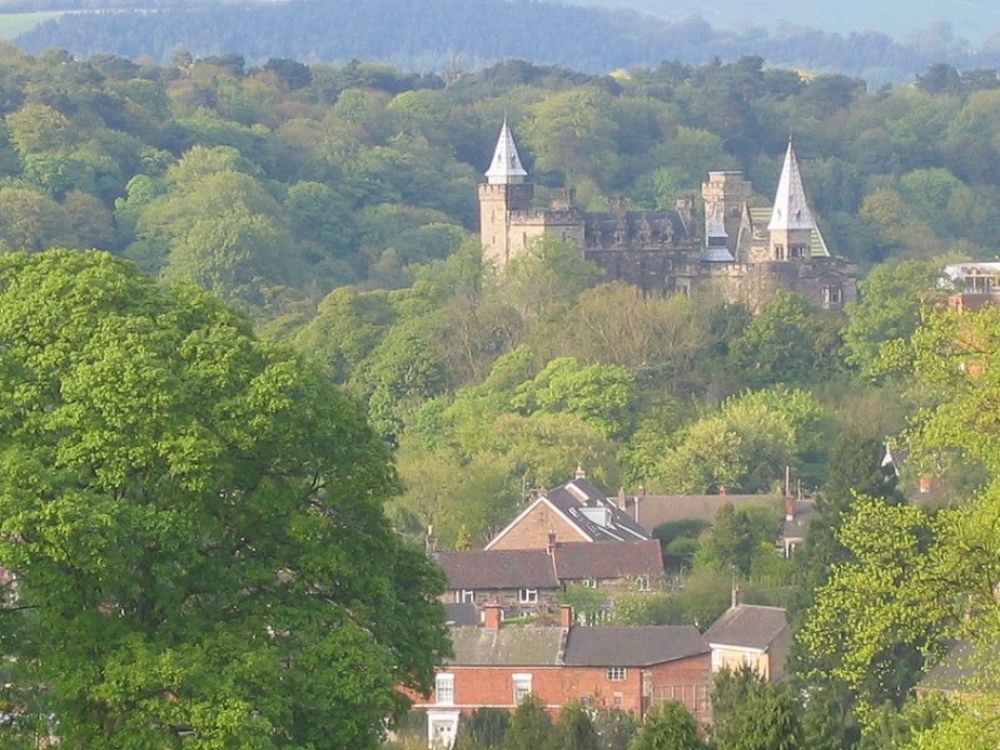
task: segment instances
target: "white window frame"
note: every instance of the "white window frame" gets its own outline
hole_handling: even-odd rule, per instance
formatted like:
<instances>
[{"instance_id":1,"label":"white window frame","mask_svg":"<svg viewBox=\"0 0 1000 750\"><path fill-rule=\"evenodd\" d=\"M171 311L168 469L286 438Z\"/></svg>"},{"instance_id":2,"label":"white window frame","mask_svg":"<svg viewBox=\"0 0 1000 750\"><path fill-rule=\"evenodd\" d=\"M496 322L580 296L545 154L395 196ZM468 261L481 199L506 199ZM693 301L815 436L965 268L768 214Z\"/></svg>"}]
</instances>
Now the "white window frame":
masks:
<instances>
[{"instance_id":1,"label":"white window frame","mask_svg":"<svg viewBox=\"0 0 1000 750\"><path fill-rule=\"evenodd\" d=\"M581 585L586 588L595 589L599 586L598 585L597 580L594 578L586 578L581 580Z\"/></svg>"},{"instance_id":2,"label":"white window frame","mask_svg":"<svg viewBox=\"0 0 1000 750\"><path fill-rule=\"evenodd\" d=\"M713 649L711 659L712 669L715 671L721 671L724 665L724 657L721 649Z\"/></svg>"},{"instance_id":3,"label":"white window frame","mask_svg":"<svg viewBox=\"0 0 1000 750\"><path fill-rule=\"evenodd\" d=\"M519 590L518 594L519 604L537 604L538 600L538 590L530 588L523 588Z\"/></svg>"},{"instance_id":4,"label":"white window frame","mask_svg":"<svg viewBox=\"0 0 1000 750\"><path fill-rule=\"evenodd\" d=\"M475 604L475 591L464 589L460 591L460 599L459 603L464 604Z\"/></svg>"},{"instance_id":5,"label":"white window frame","mask_svg":"<svg viewBox=\"0 0 1000 750\"><path fill-rule=\"evenodd\" d=\"M606 677L609 682L622 682L627 680L628 670L626 667L610 667L606 669Z\"/></svg>"},{"instance_id":6,"label":"white window frame","mask_svg":"<svg viewBox=\"0 0 1000 750\"><path fill-rule=\"evenodd\" d=\"M513 699L514 705L518 705L527 697L532 696L532 674L528 673L526 674L516 673L512 675Z\"/></svg>"},{"instance_id":7,"label":"white window frame","mask_svg":"<svg viewBox=\"0 0 1000 750\"><path fill-rule=\"evenodd\" d=\"M451 706L455 705L455 698L454 689L455 685L454 674L450 673L438 673L435 678L435 704L445 706Z\"/></svg>"},{"instance_id":8,"label":"white window frame","mask_svg":"<svg viewBox=\"0 0 1000 750\"><path fill-rule=\"evenodd\" d=\"M640 576L636 578L636 589L641 592L646 592L650 591L651 587L650 580L648 576Z\"/></svg>"}]
</instances>

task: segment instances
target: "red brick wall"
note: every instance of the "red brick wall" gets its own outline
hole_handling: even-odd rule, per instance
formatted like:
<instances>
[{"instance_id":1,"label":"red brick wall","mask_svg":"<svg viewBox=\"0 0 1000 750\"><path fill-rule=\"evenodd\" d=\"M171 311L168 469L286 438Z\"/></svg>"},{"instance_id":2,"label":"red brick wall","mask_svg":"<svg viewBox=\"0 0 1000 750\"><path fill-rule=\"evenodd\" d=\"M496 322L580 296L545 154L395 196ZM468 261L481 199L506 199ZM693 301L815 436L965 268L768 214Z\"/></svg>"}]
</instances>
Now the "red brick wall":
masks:
<instances>
[{"instance_id":1,"label":"red brick wall","mask_svg":"<svg viewBox=\"0 0 1000 750\"><path fill-rule=\"evenodd\" d=\"M550 531L555 533L557 543L572 543L588 541L580 533L559 514L544 502L540 503L490 549L503 550L530 549L546 549L548 545L548 536Z\"/></svg>"},{"instance_id":2,"label":"red brick wall","mask_svg":"<svg viewBox=\"0 0 1000 750\"><path fill-rule=\"evenodd\" d=\"M515 709L513 674L532 674L532 694L553 711L574 700L588 699L599 705L613 706L642 715L651 704L666 700L679 700L691 710L703 714L706 708L704 704L710 682L710 655L706 654L649 668L628 668L624 680L610 681L605 667L454 667L438 670L454 675L454 706L466 711L485 706ZM427 700L416 702L418 707L436 706L436 698L432 696ZM645 671L650 687L649 695L643 698L643 675Z\"/></svg>"}]
</instances>

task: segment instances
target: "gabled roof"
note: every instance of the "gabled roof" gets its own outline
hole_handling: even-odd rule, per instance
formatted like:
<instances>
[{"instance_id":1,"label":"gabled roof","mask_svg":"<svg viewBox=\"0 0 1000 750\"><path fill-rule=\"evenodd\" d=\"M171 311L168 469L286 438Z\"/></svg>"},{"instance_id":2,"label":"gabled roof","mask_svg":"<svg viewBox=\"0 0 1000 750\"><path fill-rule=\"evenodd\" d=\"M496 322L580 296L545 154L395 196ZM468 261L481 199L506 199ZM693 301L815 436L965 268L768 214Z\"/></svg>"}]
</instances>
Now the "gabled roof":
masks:
<instances>
[{"instance_id":1,"label":"gabled roof","mask_svg":"<svg viewBox=\"0 0 1000 750\"><path fill-rule=\"evenodd\" d=\"M577 532L582 542L606 541L629 541L646 540L650 538L646 530L586 479L578 478L545 493L534 500L509 524L486 545L485 549L490 550L525 518L543 504L556 513Z\"/></svg>"},{"instance_id":2,"label":"gabled roof","mask_svg":"<svg viewBox=\"0 0 1000 750\"><path fill-rule=\"evenodd\" d=\"M485 175L490 184L510 184L523 182L527 174L521 162L511 131L505 118L502 125L493 157Z\"/></svg>"},{"instance_id":3,"label":"gabled roof","mask_svg":"<svg viewBox=\"0 0 1000 750\"><path fill-rule=\"evenodd\" d=\"M813 230L816 226L806 201L805 193L797 161L791 141L789 141L784 162L775 196L771 217L767 229L771 231L794 230Z\"/></svg>"},{"instance_id":4,"label":"gabled roof","mask_svg":"<svg viewBox=\"0 0 1000 750\"><path fill-rule=\"evenodd\" d=\"M724 613L704 634L705 640L713 646L731 646L764 651L788 627L787 614L783 608L741 604Z\"/></svg>"},{"instance_id":5,"label":"gabled roof","mask_svg":"<svg viewBox=\"0 0 1000 750\"><path fill-rule=\"evenodd\" d=\"M445 572L449 580L448 590L496 590L525 588L544 589L555 589L560 586L554 571L553 560L546 550L496 550L492 551L469 551L437 552L434 559Z\"/></svg>"},{"instance_id":6,"label":"gabled roof","mask_svg":"<svg viewBox=\"0 0 1000 750\"><path fill-rule=\"evenodd\" d=\"M704 637L693 626L652 626L648 627L583 627L570 629L565 654L565 664L572 666L603 666L644 667L707 653L711 650Z\"/></svg>"},{"instance_id":7,"label":"gabled roof","mask_svg":"<svg viewBox=\"0 0 1000 750\"><path fill-rule=\"evenodd\" d=\"M589 579L617 579L633 577L663 575L663 565L661 548L658 540L648 541L580 543L560 545L554 551L556 575L561 582Z\"/></svg>"},{"instance_id":8,"label":"gabled roof","mask_svg":"<svg viewBox=\"0 0 1000 750\"><path fill-rule=\"evenodd\" d=\"M455 627L450 630L454 656L446 663L457 666L557 666L561 664L566 632L559 628L549 627L509 626L493 629L482 627Z\"/></svg>"}]
</instances>

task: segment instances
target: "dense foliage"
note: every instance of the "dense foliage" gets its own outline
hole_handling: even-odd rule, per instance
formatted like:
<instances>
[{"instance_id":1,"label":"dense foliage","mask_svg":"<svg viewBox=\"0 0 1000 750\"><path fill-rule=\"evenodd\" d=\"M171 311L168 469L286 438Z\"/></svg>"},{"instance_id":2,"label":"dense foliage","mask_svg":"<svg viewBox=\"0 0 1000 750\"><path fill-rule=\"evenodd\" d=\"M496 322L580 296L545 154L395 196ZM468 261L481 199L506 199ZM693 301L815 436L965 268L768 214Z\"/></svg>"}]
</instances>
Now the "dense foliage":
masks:
<instances>
[{"instance_id":1,"label":"dense foliage","mask_svg":"<svg viewBox=\"0 0 1000 750\"><path fill-rule=\"evenodd\" d=\"M356 404L288 349L254 339L245 321L200 291L166 293L132 266L105 254L55 251L0 256L0 382L6 395L0 416L0 566L16 575L0 623L7 681L20 693L3 731L3 747L36 747L34 738L54 731L64 745L89 749L175 747L183 735L190 748L375 747L385 721L403 705L397 686L426 689L447 646L439 603L440 573L422 554L391 531L381 505L398 487L386 450L371 432Z\"/></svg>"}]
</instances>

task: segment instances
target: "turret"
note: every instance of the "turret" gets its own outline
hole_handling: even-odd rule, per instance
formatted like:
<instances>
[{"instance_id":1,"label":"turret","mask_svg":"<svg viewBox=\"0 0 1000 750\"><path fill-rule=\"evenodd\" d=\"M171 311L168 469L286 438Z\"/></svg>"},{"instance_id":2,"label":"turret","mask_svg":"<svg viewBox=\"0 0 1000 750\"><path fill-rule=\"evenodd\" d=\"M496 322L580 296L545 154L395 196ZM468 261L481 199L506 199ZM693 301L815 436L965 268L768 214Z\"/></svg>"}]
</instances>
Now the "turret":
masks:
<instances>
[{"instance_id":1,"label":"turret","mask_svg":"<svg viewBox=\"0 0 1000 750\"><path fill-rule=\"evenodd\" d=\"M513 214L526 214L532 210L533 186L527 180L527 172L522 163L511 131L505 118L502 125L492 159L485 175L487 182L479 185L480 223L484 261L502 267L513 257L524 251L530 238L526 232L512 232L511 221Z\"/></svg>"},{"instance_id":2,"label":"turret","mask_svg":"<svg viewBox=\"0 0 1000 750\"><path fill-rule=\"evenodd\" d=\"M722 203L715 203L705 207L708 214L706 218L706 244L700 259L709 262L734 262L735 258L728 248L728 235L725 227L724 214L724 207Z\"/></svg>"},{"instance_id":3,"label":"turret","mask_svg":"<svg viewBox=\"0 0 1000 750\"><path fill-rule=\"evenodd\" d=\"M771 217L768 226L770 259L775 260L787 260L808 258L816 225L808 206L797 161L790 139L776 193Z\"/></svg>"}]
</instances>

